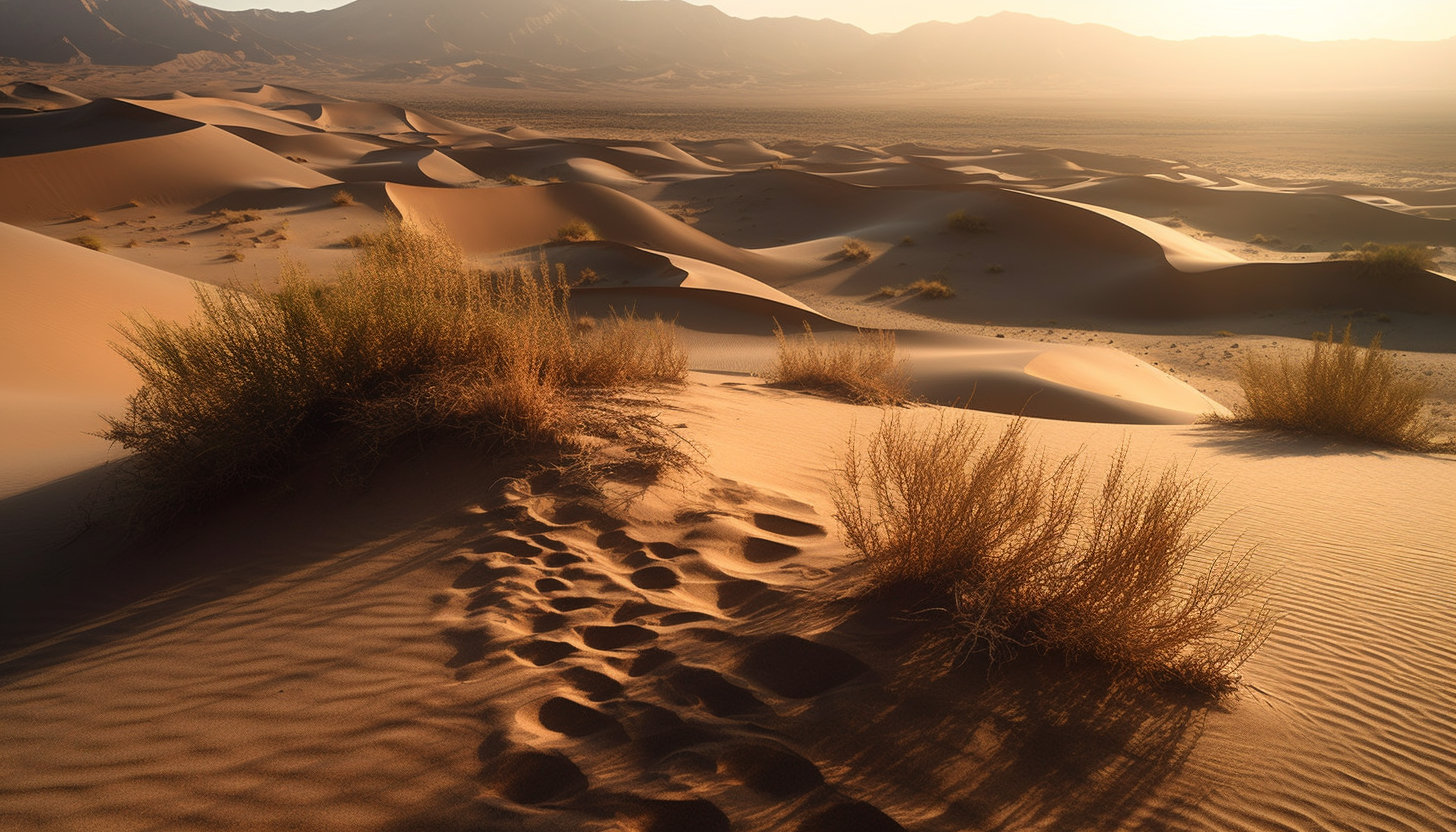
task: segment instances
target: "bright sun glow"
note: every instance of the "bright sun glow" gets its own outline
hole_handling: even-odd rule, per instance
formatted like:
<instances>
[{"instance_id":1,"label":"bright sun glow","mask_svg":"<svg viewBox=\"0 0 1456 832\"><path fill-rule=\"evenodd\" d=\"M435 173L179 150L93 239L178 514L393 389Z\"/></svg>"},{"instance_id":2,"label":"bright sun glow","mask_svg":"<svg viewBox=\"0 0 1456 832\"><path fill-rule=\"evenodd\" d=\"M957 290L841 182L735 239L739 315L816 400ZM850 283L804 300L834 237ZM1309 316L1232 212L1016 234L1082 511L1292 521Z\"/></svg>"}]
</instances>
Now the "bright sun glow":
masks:
<instances>
[{"instance_id":1,"label":"bright sun glow","mask_svg":"<svg viewBox=\"0 0 1456 832\"><path fill-rule=\"evenodd\" d=\"M1233 0L1215 3L1208 0L900 0L896 2L848 0L689 0L698 5L713 5L733 17L794 16L835 19L876 32L896 32L921 21L936 20L956 23L1005 10L1080 23L1101 23L1133 34L1180 40L1206 36L1280 35L1307 40L1382 38L1401 40L1435 40L1456 37L1456 0L1388 0L1378 3L1362 0ZM338 7L347 0L201 0L201 4L221 9L270 8L291 11Z\"/></svg>"}]
</instances>

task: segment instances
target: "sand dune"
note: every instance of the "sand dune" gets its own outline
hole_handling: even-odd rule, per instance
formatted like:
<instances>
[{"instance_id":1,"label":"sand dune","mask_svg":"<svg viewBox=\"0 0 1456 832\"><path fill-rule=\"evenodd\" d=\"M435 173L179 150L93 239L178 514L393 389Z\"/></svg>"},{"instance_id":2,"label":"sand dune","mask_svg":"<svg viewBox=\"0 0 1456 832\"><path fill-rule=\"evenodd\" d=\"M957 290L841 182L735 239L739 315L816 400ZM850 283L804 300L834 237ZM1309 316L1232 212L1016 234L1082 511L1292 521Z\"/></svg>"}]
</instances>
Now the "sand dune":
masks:
<instances>
[{"instance_id":1,"label":"sand dune","mask_svg":"<svg viewBox=\"0 0 1456 832\"><path fill-rule=\"evenodd\" d=\"M319 187L335 180L277 156L212 126L199 126L192 130L53 152L0 157L0 174L9 186L0 198L0 221L27 223L63 220L86 211L104 210L135 201L156 206L197 205L235 190L286 187Z\"/></svg>"},{"instance_id":2,"label":"sand dune","mask_svg":"<svg viewBox=\"0 0 1456 832\"><path fill-rule=\"evenodd\" d=\"M1329 255L1347 241L1424 241L1453 274L1450 191L1383 190L1332 182L1248 181L1174 161L1063 149L796 141L577 139L522 127L480 128L403 109L269 85L91 102L54 88L15 83L0 93L0 457L0 816L23 829L636 829L672 832L875 829L1447 830L1456 798L1456 594L1456 476L1448 458L1233 431L1197 422L1236 403L1235 361L1344 322L1389 328L1389 343L1432 381L1437 425L1456 434L1456 282L1435 271L1384 283ZM137 376L106 344L127 311L182 318L194 307L193 279L268 284L289 259L323 277L390 213L449 236L481 267L545 260L564 269L577 315L656 314L677 324L695 373L657 407L696 462L653 487L607 481L599 501L514 461L437 443L388 462L367 482L342 485L314 471L137 541L106 515L79 539L80 507L115 451L90 435L133 392ZM1219 707L1030 655L993 669L976 657L954 668L935 659L933 632L881 604L853 600L861 575L837 532L830 489L848 436L873 430L884 412L765 385L778 327L795 334L807 322L824 341L853 338L858 326L894 331L918 406L901 411L909 421L973 416L996 428L1023 414L1036 445L1054 456L1080 451L1094 475L1125 445L1134 464L1210 475L1213 548L1251 546L1283 623L1246 668L1239 697ZM600 240L552 241L572 221L589 222ZM954 296L934 300L910 288L923 279L942 281ZM1252 234L1280 235L1284 243L1251 246ZM95 235L101 253L63 241Z\"/></svg>"},{"instance_id":3,"label":"sand dune","mask_svg":"<svg viewBox=\"0 0 1456 832\"><path fill-rule=\"evenodd\" d=\"M92 466L115 455L102 440L87 434L105 427L98 413L117 413L139 382L135 371L107 345L118 337L113 327L127 314L146 312L165 318L187 317L194 305L191 282L166 273L138 266L6 224L0 224L0 244L6 253L5 280L0 282L0 312L4 315L0 331L0 461L0 499Z\"/></svg>"}]
</instances>

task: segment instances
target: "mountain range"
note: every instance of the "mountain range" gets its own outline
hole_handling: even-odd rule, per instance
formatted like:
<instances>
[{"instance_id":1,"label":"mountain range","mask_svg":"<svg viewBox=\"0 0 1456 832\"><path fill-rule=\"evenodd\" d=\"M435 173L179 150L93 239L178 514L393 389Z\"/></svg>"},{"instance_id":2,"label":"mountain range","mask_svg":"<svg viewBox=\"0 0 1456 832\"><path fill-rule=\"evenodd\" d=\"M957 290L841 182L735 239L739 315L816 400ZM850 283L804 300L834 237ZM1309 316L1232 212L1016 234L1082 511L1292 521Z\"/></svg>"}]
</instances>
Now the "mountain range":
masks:
<instances>
[{"instance_id":1,"label":"mountain range","mask_svg":"<svg viewBox=\"0 0 1456 832\"><path fill-rule=\"evenodd\" d=\"M0 57L23 62L150 66L181 60L181 65L249 64L328 72L367 79L526 87L611 82L651 85L748 87L775 84L833 86L902 83L1108 89L1456 90L1456 38L1431 42L1360 41L1308 42L1279 37L1215 38L1175 41L1136 36L1096 24L1077 24L1007 12L962 23L923 23L893 34L873 34L844 23L793 17L741 19L681 0L362 0L334 9L313 12L219 11L184 0L0 0Z\"/></svg>"}]
</instances>

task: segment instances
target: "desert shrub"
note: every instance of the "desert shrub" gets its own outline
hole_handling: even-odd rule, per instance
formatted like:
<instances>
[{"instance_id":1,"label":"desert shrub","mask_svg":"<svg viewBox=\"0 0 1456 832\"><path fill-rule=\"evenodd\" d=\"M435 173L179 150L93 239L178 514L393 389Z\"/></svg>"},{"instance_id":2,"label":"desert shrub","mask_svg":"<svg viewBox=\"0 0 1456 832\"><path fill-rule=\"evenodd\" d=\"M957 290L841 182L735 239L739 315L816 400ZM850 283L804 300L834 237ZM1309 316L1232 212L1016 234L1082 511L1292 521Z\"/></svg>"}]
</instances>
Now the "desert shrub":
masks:
<instances>
[{"instance_id":1,"label":"desert shrub","mask_svg":"<svg viewBox=\"0 0 1456 832\"><path fill-rule=\"evenodd\" d=\"M1261 233L1257 233L1249 240L1253 244L1268 246L1282 245L1280 238L1267 236Z\"/></svg>"},{"instance_id":2,"label":"desert shrub","mask_svg":"<svg viewBox=\"0 0 1456 832\"><path fill-rule=\"evenodd\" d=\"M1361 275L1369 279L1388 280L1414 275L1437 269L1436 253L1424 245L1412 244L1386 245L1367 244L1351 255L1360 265Z\"/></svg>"},{"instance_id":3,"label":"desert shrub","mask_svg":"<svg viewBox=\"0 0 1456 832\"><path fill-rule=\"evenodd\" d=\"M224 209L213 212L212 218L221 219L225 224L232 225L260 221L264 218L260 213L251 211Z\"/></svg>"},{"instance_id":4,"label":"desert shrub","mask_svg":"<svg viewBox=\"0 0 1456 832\"><path fill-rule=\"evenodd\" d=\"M1003 265L999 264L990 264L985 267L985 272L989 274L1002 274L1005 270Z\"/></svg>"},{"instance_id":5,"label":"desert shrub","mask_svg":"<svg viewBox=\"0 0 1456 832\"><path fill-rule=\"evenodd\" d=\"M621 435L632 420L605 405L624 388L680 381L686 361L670 324L619 317L589 332L579 332L566 306L567 290L548 267L482 273L465 268L459 250L442 238L396 224L369 238L333 284L319 284L297 265L285 269L276 292L198 289L199 313L188 323L135 318L120 329L125 342L117 349L141 375L142 386L102 435L133 452L136 470L161 507L191 503L238 485L272 480L327 449L351 461L375 459L403 436L446 432L461 433L486 446L538 443L565 448L583 431Z\"/></svg>"},{"instance_id":6,"label":"desert shrub","mask_svg":"<svg viewBox=\"0 0 1456 832\"><path fill-rule=\"evenodd\" d=\"M867 260L871 258L872 254L871 249L862 241L853 238L848 240L843 244L840 252L842 259L853 260Z\"/></svg>"},{"instance_id":7,"label":"desert shrub","mask_svg":"<svg viewBox=\"0 0 1456 832\"><path fill-rule=\"evenodd\" d=\"M600 279L595 270L589 267L585 267L579 272L577 285L582 286L588 286L597 283Z\"/></svg>"},{"instance_id":8,"label":"desert shrub","mask_svg":"<svg viewBox=\"0 0 1456 832\"><path fill-rule=\"evenodd\" d=\"M951 231L965 233L985 232L989 230L989 225L983 216L969 215L963 210L958 209L947 216L946 228Z\"/></svg>"},{"instance_id":9,"label":"desert shrub","mask_svg":"<svg viewBox=\"0 0 1456 832\"><path fill-rule=\"evenodd\" d=\"M1247 353L1238 368L1246 403L1233 411L1232 423L1352 439L1414 450L1430 449L1433 429L1422 413L1431 384L1400 368L1394 356L1382 350L1380 334L1375 335L1367 348L1352 343L1352 327L1347 325L1339 342L1334 339L1333 328L1313 340L1309 349L1299 356L1283 351L1271 357Z\"/></svg>"},{"instance_id":10,"label":"desert shrub","mask_svg":"<svg viewBox=\"0 0 1456 832\"><path fill-rule=\"evenodd\" d=\"M355 198L348 190L340 189L333 194L331 198L332 204L339 207L347 207L355 204Z\"/></svg>"},{"instance_id":11,"label":"desert shrub","mask_svg":"<svg viewBox=\"0 0 1456 832\"><path fill-rule=\"evenodd\" d=\"M901 246L909 247L913 247L916 243L915 239L911 236L907 235L901 238L900 243Z\"/></svg>"},{"instance_id":12,"label":"desert shrub","mask_svg":"<svg viewBox=\"0 0 1456 832\"><path fill-rule=\"evenodd\" d=\"M764 377L771 383L799 389L822 391L855 402L871 404L897 404L906 401L908 382L903 371L903 364L897 357L895 338L892 332L860 330L853 339L822 342L816 338L810 325L805 321L803 335L791 338L779 326L774 330L778 345L775 363Z\"/></svg>"},{"instance_id":13,"label":"desert shrub","mask_svg":"<svg viewBox=\"0 0 1456 832\"><path fill-rule=\"evenodd\" d=\"M73 244L96 251L104 251L105 245L101 239L93 235L80 235L75 237L69 238L66 241Z\"/></svg>"},{"instance_id":14,"label":"desert shrub","mask_svg":"<svg viewBox=\"0 0 1456 832\"><path fill-rule=\"evenodd\" d=\"M942 280L930 280L922 279L913 282L906 289L904 293L927 299L946 299L955 297L955 292Z\"/></svg>"},{"instance_id":15,"label":"desert shrub","mask_svg":"<svg viewBox=\"0 0 1456 832\"><path fill-rule=\"evenodd\" d=\"M527 184L527 180L516 174L509 174L501 180L504 184L511 186L519 186Z\"/></svg>"},{"instance_id":16,"label":"desert shrub","mask_svg":"<svg viewBox=\"0 0 1456 832\"><path fill-rule=\"evenodd\" d=\"M239 250L230 250L223 255L222 259L234 262L243 262L246 258L245 253Z\"/></svg>"},{"instance_id":17,"label":"desert shrub","mask_svg":"<svg viewBox=\"0 0 1456 832\"><path fill-rule=\"evenodd\" d=\"M598 234L592 226L583 220L573 220L558 228L552 237L553 243L591 241L599 239Z\"/></svg>"},{"instance_id":18,"label":"desert shrub","mask_svg":"<svg viewBox=\"0 0 1456 832\"><path fill-rule=\"evenodd\" d=\"M1097 661L1142 679L1179 683L1218 695L1235 687L1238 668L1264 640L1274 620L1266 608L1247 604L1263 583L1251 570L1248 556L1225 554L1200 571L1189 564L1189 557L1206 545L1209 533L1192 531L1193 520L1209 504L1209 486L1172 468L1155 477L1127 468L1125 447L1117 454L1100 490L1088 495L1084 472L1075 454L1053 462L1030 449L1020 419L989 441L980 422L944 418L928 428L916 429L890 413L863 449L852 440L832 495L846 544L859 556L875 589L912 585L929 589L951 611L961 646L1002 660L1022 648Z\"/></svg>"},{"instance_id":19,"label":"desert shrub","mask_svg":"<svg viewBox=\"0 0 1456 832\"><path fill-rule=\"evenodd\" d=\"M891 298L898 297L902 291L899 287L891 286L882 286L876 292L871 295L871 299L884 298Z\"/></svg>"}]
</instances>

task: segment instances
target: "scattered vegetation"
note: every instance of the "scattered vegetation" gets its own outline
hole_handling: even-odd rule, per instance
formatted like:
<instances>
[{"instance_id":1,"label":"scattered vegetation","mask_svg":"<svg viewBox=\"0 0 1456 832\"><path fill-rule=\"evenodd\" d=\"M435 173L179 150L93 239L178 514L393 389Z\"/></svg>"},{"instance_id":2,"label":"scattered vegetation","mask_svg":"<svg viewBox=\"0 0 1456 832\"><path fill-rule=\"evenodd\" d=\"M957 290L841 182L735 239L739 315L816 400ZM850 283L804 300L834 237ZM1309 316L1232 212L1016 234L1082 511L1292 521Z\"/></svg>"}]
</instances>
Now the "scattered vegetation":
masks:
<instances>
[{"instance_id":1,"label":"scattered vegetation","mask_svg":"<svg viewBox=\"0 0 1456 832\"><path fill-rule=\"evenodd\" d=\"M450 242L399 224L369 237L334 283L320 285L299 266L286 267L276 292L205 288L198 291L199 313L188 324L133 317L122 329L120 352L139 372L143 385L102 435L133 452L135 469L158 511L173 511L241 485L275 480L309 459L335 458L355 467L377 458L402 437L454 432L489 448L537 443L570 452L584 433L616 440L648 459L671 460L660 424L625 404L625 389L681 380L686 362L671 324L619 316L586 332L579 329L567 309L568 290L543 262L540 268L487 273L468 269Z\"/></svg>"},{"instance_id":2,"label":"scattered vegetation","mask_svg":"<svg viewBox=\"0 0 1456 832\"><path fill-rule=\"evenodd\" d=\"M96 251L103 251L106 247L101 239L93 235L81 235L66 239L66 241L73 244Z\"/></svg>"},{"instance_id":3,"label":"scattered vegetation","mask_svg":"<svg viewBox=\"0 0 1456 832\"><path fill-rule=\"evenodd\" d=\"M234 262L243 262L246 258L245 253L239 250L234 249L227 252L222 256L222 259Z\"/></svg>"},{"instance_id":4,"label":"scattered vegetation","mask_svg":"<svg viewBox=\"0 0 1456 832\"><path fill-rule=\"evenodd\" d=\"M943 419L928 428L909 427L899 414L888 414L864 448L852 440L832 496L847 545L860 557L875 590L919 586L951 612L962 650L982 650L995 659L1007 659L1022 648L1097 661L1148 681L1178 683L1217 695L1235 688L1238 668L1262 643L1276 620L1267 607L1249 603L1264 581L1251 571L1249 554L1223 553L1198 570L1188 560L1206 545L1210 532L1193 530L1193 522L1211 500L1210 486L1173 467L1154 477L1128 466L1126 446L1117 454L1100 488L1086 489L1086 473L1075 454L1053 462L1029 448L1024 421L1013 421L998 437L988 440L983 424L967 419Z\"/></svg>"},{"instance_id":5,"label":"scattered vegetation","mask_svg":"<svg viewBox=\"0 0 1456 832\"><path fill-rule=\"evenodd\" d=\"M823 342L816 338L809 323L805 321L803 335L791 338L779 327L774 328L778 346L775 364L763 377L771 383L799 389L820 391L858 403L885 405L900 404L906 401L908 394L908 380L904 373L903 362L898 359L894 333L880 330L861 330L851 339Z\"/></svg>"},{"instance_id":6,"label":"scattered vegetation","mask_svg":"<svg viewBox=\"0 0 1456 832\"><path fill-rule=\"evenodd\" d=\"M1314 339L1309 350L1298 356L1282 351L1271 357L1248 352L1237 369L1247 403L1235 410L1231 423L1254 427L1271 428L1349 439L1420 451L1433 449L1433 428L1422 413L1431 384L1400 369L1394 356L1382 349L1380 335L1374 336L1367 348L1352 343L1352 327L1347 325L1339 342L1335 340L1333 328Z\"/></svg>"},{"instance_id":7,"label":"scattered vegetation","mask_svg":"<svg viewBox=\"0 0 1456 832\"><path fill-rule=\"evenodd\" d=\"M591 241L599 239L597 232L590 224L582 220L574 220L559 227L552 237L552 241L557 243Z\"/></svg>"},{"instance_id":8,"label":"scattered vegetation","mask_svg":"<svg viewBox=\"0 0 1456 832\"><path fill-rule=\"evenodd\" d=\"M341 189L333 194L331 198L332 204L339 207L347 207L355 204L355 198L349 191Z\"/></svg>"},{"instance_id":9,"label":"scattered vegetation","mask_svg":"<svg viewBox=\"0 0 1456 832\"><path fill-rule=\"evenodd\" d=\"M591 267L583 267L579 273L578 278L577 285L584 286L588 286L596 283L599 279L598 275Z\"/></svg>"},{"instance_id":10,"label":"scattered vegetation","mask_svg":"<svg viewBox=\"0 0 1456 832\"><path fill-rule=\"evenodd\" d=\"M87 221L94 222L99 221L99 216L96 212L88 210L79 211L72 215L69 222L78 222Z\"/></svg>"},{"instance_id":11,"label":"scattered vegetation","mask_svg":"<svg viewBox=\"0 0 1456 832\"><path fill-rule=\"evenodd\" d=\"M892 298L897 297L903 292L901 288L893 286L881 286L875 293L871 295L871 299L884 298Z\"/></svg>"},{"instance_id":12,"label":"scattered vegetation","mask_svg":"<svg viewBox=\"0 0 1456 832\"><path fill-rule=\"evenodd\" d=\"M905 294L912 295L927 299L946 299L955 297L955 292L943 281L938 279L934 280L921 279L910 284L905 290Z\"/></svg>"},{"instance_id":13,"label":"scattered vegetation","mask_svg":"<svg viewBox=\"0 0 1456 832\"><path fill-rule=\"evenodd\" d=\"M520 176L515 174L509 174L500 181L509 186L519 186L528 184L528 181Z\"/></svg>"},{"instance_id":14,"label":"scattered vegetation","mask_svg":"<svg viewBox=\"0 0 1456 832\"><path fill-rule=\"evenodd\" d=\"M1250 241L1253 244L1265 246L1275 246L1282 245L1281 239L1276 237L1269 237L1261 233L1256 233Z\"/></svg>"},{"instance_id":15,"label":"scattered vegetation","mask_svg":"<svg viewBox=\"0 0 1456 832\"><path fill-rule=\"evenodd\" d=\"M377 244L381 242L379 235L377 234L365 232L365 233L352 234L343 238L342 242L345 247L358 249L369 247Z\"/></svg>"},{"instance_id":16,"label":"scattered vegetation","mask_svg":"<svg viewBox=\"0 0 1456 832\"><path fill-rule=\"evenodd\" d=\"M863 241L852 238L842 244L841 253L841 258L848 260L869 260L873 254L871 250Z\"/></svg>"},{"instance_id":17,"label":"scattered vegetation","mask_svg":"<svg viewBox=\"0 0 1456 832\"><path fill-rule=\"evenodd\" d=\"M226 225L236 225L251 222L262 221L263 215L257 212L240 210L222 209L212 213L211 217L222 220Z\"/></svg>"},{"instance_id":18,"label":"scattered vegetation","mask_svg":"<svg viewBox=\"0 0 1456 832\"><path fill-rule=\"evenodd\" d=\"M284 157L290 161L301 164L308 164L308 160L304 157L291 155L288 155Z\"/></svg>"},{"instance_id":19,"label":"scattered vegetation","mask_svg":"<svg viewBox=\"0 0 1456 832\"><path fill-rule=\"evenodd\" d=\"M1358 249L1345 255L1361 264L1360 271L1363 277L1378 280L1394 280L1438 269L1436 251L1424 245L1412 244L1381 245L1373 243L1367 243Z\"/></svg>"},{"instance_id":20,"label":"scattered vegetation","mask_svg":"<svg viewBox=\"0 0 1456 832\"><path fill-rule=\"evenodd\" d=\"M947 216L946 227L949 231L964 233L972 233L989 231L990 227L985 218L977 215L969 215L963 210L958 209Z\"/></svg>"}]
</instances>

